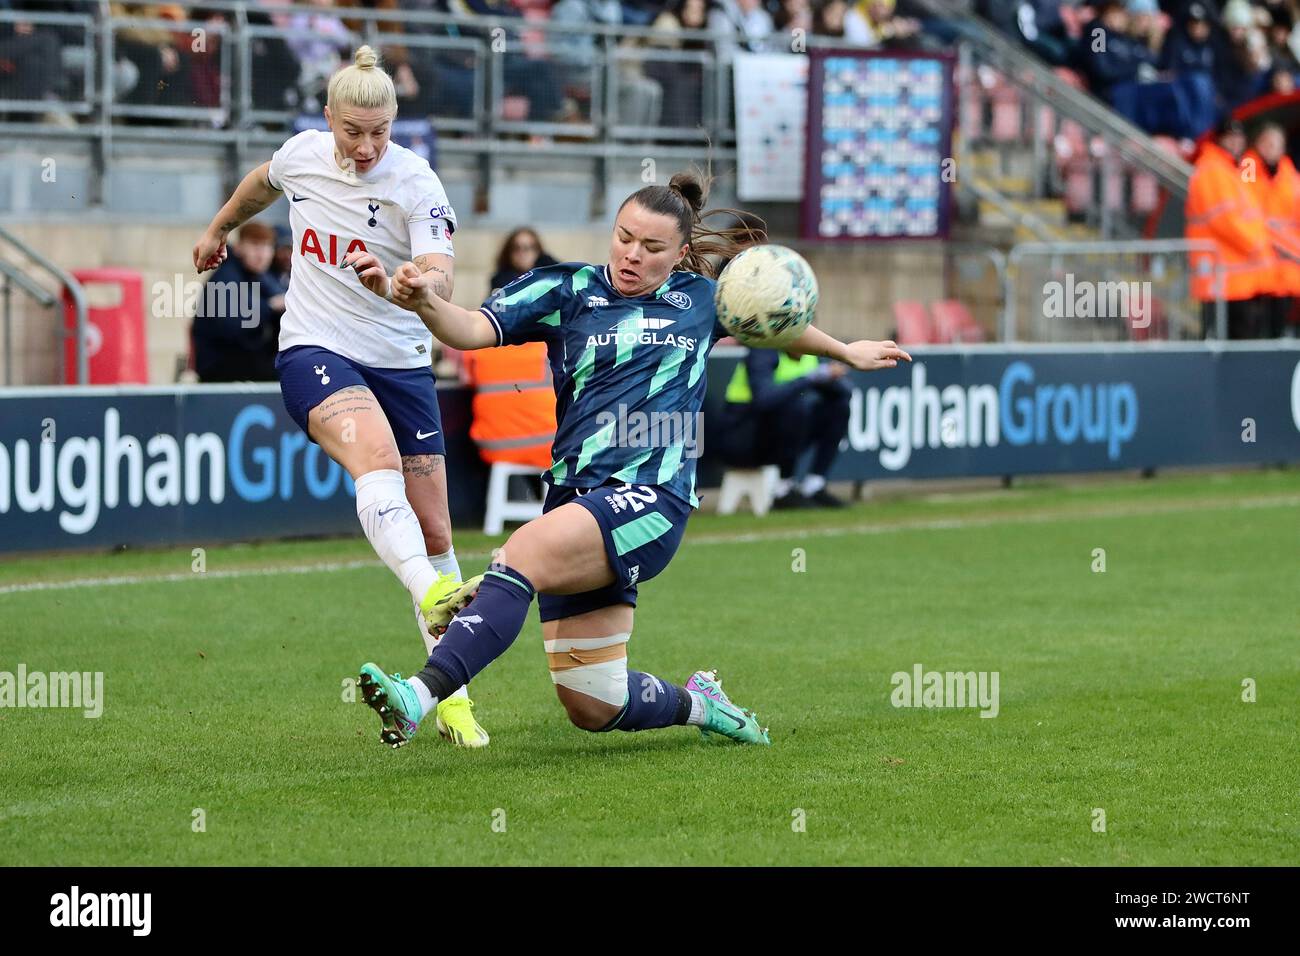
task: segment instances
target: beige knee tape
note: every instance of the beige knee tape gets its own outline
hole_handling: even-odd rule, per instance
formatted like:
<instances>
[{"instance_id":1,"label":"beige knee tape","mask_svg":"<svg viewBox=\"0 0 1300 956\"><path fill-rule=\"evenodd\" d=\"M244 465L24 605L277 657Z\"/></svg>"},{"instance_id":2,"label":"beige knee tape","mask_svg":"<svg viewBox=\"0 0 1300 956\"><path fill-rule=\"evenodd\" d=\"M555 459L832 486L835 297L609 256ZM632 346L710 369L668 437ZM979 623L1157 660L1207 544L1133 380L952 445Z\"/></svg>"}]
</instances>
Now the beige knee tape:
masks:
<instances>
[{"instance_id":1,"label":"beige knee tape","mask_svg":"<svg viewBox=\"0 0 1300 956\"><path fill-rule=\"evenodd\" d=\"M553 683L618 707L623 706L627 700L627 679L626 644L630 638L630 632L598 638L560 639L544 641Z\"/></svg>"}]
</instances>

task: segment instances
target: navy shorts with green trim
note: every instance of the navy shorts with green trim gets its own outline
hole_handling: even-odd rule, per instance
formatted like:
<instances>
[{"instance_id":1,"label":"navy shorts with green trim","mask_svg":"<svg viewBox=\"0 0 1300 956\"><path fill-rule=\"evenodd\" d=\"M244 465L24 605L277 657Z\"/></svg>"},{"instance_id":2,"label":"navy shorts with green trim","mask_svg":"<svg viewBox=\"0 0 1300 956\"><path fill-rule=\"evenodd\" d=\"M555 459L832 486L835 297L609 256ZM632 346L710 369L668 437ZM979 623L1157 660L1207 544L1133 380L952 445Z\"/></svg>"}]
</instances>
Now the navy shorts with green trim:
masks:
<instances>
[{"instance_id":1,"label":"navy shorts with green trim","mask_svg":"<svg viewBox=\"0 0 1300 956\"><path fill-rule=\"evenodd\" d=\"M591 591L567 595L540 594L538 598L541 621L561 619L620 604L636 605L637 585L662 572L678 549L691 511L690 504L659 486L611 482L588 490L554 485L549 488L543 507L543 514L571 501L580 504L594 515L600 526L607 558L617 580L608 586Z\"/></svg>"}]
</instances>

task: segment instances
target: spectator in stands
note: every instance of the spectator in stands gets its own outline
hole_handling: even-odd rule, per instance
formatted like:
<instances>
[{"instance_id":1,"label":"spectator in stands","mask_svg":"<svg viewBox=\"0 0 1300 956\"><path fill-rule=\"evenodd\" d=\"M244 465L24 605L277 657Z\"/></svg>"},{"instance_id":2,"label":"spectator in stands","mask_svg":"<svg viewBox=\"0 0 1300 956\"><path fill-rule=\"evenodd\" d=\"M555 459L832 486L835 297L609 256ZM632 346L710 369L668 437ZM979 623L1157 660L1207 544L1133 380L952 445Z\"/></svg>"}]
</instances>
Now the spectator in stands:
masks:
<instances>
[{"instance_id":1,"label":"spectator in stands","mask_svg":"<svg viewBox=\"0 0 1300 956\"><path fill-rule=\"evenodd\" d=\"M1152 56L1153 61L1158 60L1168 31L1168 22L1162 15L1156 0L1127 0L1126 8L1130 18L1129 30L1132 36L1145 44Z\"/></svg>"},{"instance_id":2,"label":"spectator in stands","mask_svg":"<svg viewBox=\"0 0 1300 956\"><path fill-rule=\"evenodd\" d=\"M192 104L189 73L189 59L182 51L176 33L164 27L140 25L118 28L114 34L114 47L118 56L132 62L136 76L133 86L120 97L124 103L148 106L187 106ZM127 3L111 3L109 14L115 18L154 20L162 18L180 19L182 14L179 8L168 8L151 4Z\"/></svg>"},{"instance_id":3,"label":"spectator in stands","mask_svg":"<svg viewBox=\"0 0 1300 956\"><path fill-rule=\"evenodd\" d=\"M623 21L623 11L619 0L558 0L551 8L550 21L557 24L578 25L621 25ZM556 46L564 50L566 58L571 62L587 67L595 58L595 38L592 34L580 33L557 33L553 35Z\"/></svg>"},{"instance_id":4,"label":"spectator in stands","mask_svg":"<svg viewBox=\"0 0 1300 956\"><path fill-rule=\"evenodd\" d=\"M407 118L425 118L437 111L440 104L435 92L437 67L432 53L425 47L390 42L381 48L381 59L393 78L399 113ZM343 10L356 8L397 13L433 11L436 7L433 0L336 0L336 5ZM407 22L399 18L379 20L369 20L353 17L344 17L342 22L346 28L354 34L365 32L368 23L375 23L378 29L387 34L401 34L409 32Z\"/></svg>"},{"instance_id":5,"label":"spectator in stands","mask_svg":"<svg viewBox=\"0 0 1300 956\"><path fill-rule=\"evenodd\" d=\"M623 0L623 24L633 26L650 26L672 5L664 0Z\"/></svg>"},{"instance_id":6,"label":"spectator in stands","mask_svg":"<svg viewBox=\"0 0 1300 956\"><path fill-rule=\"evenodd\" d=\"M62 84L62 42L56 29L48 25L37 25L30 21L19 20L0 22L0 99L48 101L49 105L44 121L67 127L76 127L75 120L57 105L58 91ZM0 10L27 11L31 3L0 0Z\"/></svg>"},{"instance_id":7,"label":"spectator in stands","mask_svg":"<svg viewBox=\"0 0 1300 956\"><path fill-rule=\"evenodd\" d=\"M847 0L824 0L816 12L814 20L814 31L817 36L836 38L843 38L845 34L845 19L848 9Z\"/></svg>"},{"instance_id":8,"label":"spectator in stands","mask_svg":"<svg viewBox=\"0 0 1300 956\"><path fill-rule=\"evenodd\" d=\"M526 97L529 109L527 119L534 122L551 122L561 120L564 106L564 76L558 65L541 54L525 48L518 30L508 29L503 38L507 45L502 58L503 79L506 95ZM472 55L439 55L439 95L453 97L464 106L458 115L470 116L476 65ZM510 0L440 0L449 12L469 17L480 16L522 20L521 9ZM451 35L473 35L474 31L454 26L447 29Z\"/></svg>"},{"instance_id":9,"label":"spectator in stands","mask_svg":"<svg viewBox=\"0 0 1300 956\"><path fill-rule=\"evenodd\" d=\"M1290 7L1281 4L1270 7L1272 22L1268 31L1271 57L1275 70L1284 69L1293 74L1300 72L1300 58L1297 57L1292 40L1295 35L1295 16Z\"/></svg>"},{"instance_id":10,"label":"spectator in stands","mask_svg":"<svg viewBox=\"0 0 1300 956\"><path fill-rule=\"evenodd\" d=\"M774 464L780 469L773 508L841 507L844 503L826 490L826 479L848 430L851 391L842 378L847 368L837 363L822 363L816 355L798 357L768 349L750 349L734 372L725 393L722 445L722 459L731 467L750 468ZM796 478L801 458L811 451L811 465L801 481Z\"/></svg>"},{"instance_id":11,"label":"spectator in stands","mask_svg":"<svg viewBox=\"0 0 1300 956\"><path fill-rule=\"evenodd\" d=\"M253 110L294 112L299 104L298 78L301 72L300 64L283 35L263 34L249 36L249 50L251 65L251 98ZM266 27L273 25L272 15L264 11L249 7L247 14L249 26Z\"/></svg>"},{"instance_id":12,"label":"spectator in stands","mask_svg":"<svg viewBox=\"0 0 1300 956\"><path fill-rule=\"evenodd\" d=\"M772 17L761 4L760 0L718 0L709 13L707 22L709 31L714 34L719 59L729 62L738 50L757 52L764 50L774 28Z\"/></svg>"},{"instance_id":13,"label":"spectator in stands","mask_svg":"<svg viewBox=\"0 0 1300 956\"><path fill-rule=\"evenodd\" d=\"M663 93L659 83L645 74L640 59L630 54L619 57L617 122L626 126L657 127L662 111ZM558 0L551 11L551 22L575 25L592 25L621 26L623 21L623 10L618 0ZM595 58L596 37L590 33L556 33L552 41L563 51L561 55L569 67L570 82L580 87L592 85L591 72ZM625 40L618 44L623 51L629 51L639 46L638 42Z\"/></svg>"},{"instance_id":14,"label":"spectator in stands","mask_svg":"<svg viewBox=\"0 0 1300 956\"><path fill-rule=\"evenodd\" d=\"M1213 124L1217 112L1213 83L1202 73L1187 73L1159 82L1153 55L1145 39L1133 36L1129 31L1130 21L1124 0L1103 0L1096 19L1086 27L1080 50L1080 67L1088 78L1092 91L1132 123L1152 134L1164 134L1193 140Z\"/></svg>"},{"instance_id":15,"label":"spectator in stands","mask_svg":"<svg viewBox=\"0 0 1300 956\"><path fill-rule=\"evenodd\" d=\"M343 22L333 11L333 0L307 0L306 5L318 8L318 11L293 13L289 22L288 45L298 61L300 69L298 84L302 97L302 112L316 113L321 106L320 97L330 78L341 66L344 55L350 53L353 43L353 37Z\"/></svg>"},{"instance_id":16,"label":"spectator in stands","mask_svg":"<svg viewBox=\"0 0 1300 956\"><path fill-rule=\"evenodd\" d=\"M199 298L192 330L195 368L201 382L276 381L278 377L274 365L277 348L280 315L284 312L284 290L270 272L274 253L274 231L262 222L248 222L241 228L231 256L213 272ZM250 305L253 314L245 313Z\"/></svg>"},{"instance_id":17,"label":"spectator in stands","mask_svg":"<svg viewBox=\"0 0 1300 956\"><path fill-rule=\"evenodd\" d=\"M856 4L850 7L845 16L845 39L851 42L871 46L902 46L920 31L920 22L914 19L895 16L895 0L859 0Z\"/></svg>"},{"instance_id":18,"label":"spectator in stands","mask_svg":"<svg viewBox=\"0 0 1300 956\"><path fill-rule=\"evenodd\" d=\"M1286 151L1286 136L1282 126L1269 122L1257 132L1253 147L1244 154L1241 165L1243 182L1255 193L1258 206L1263 210L1270 239L1279 253L1276 267L1262 304L1261 333L1269 337L1281 337L1288 324L1288 319L1300 290L1300 175Z\"/></svg>"},{"instance_id":19,"label":"spectator in stands","mask_svg":"<svg viewBox=\"0 0 1300 956\"><path fill-rule=\"evenodd\" d=\"M1061 0L977 0L975 10L1008 37L1017 37L1047 63L1054 66L1065 66L1071 61L1073 44L1060 12Z\"/></svg>"},{"instance_id":20,"label":"spectator in stands","mask_svg":"<svg viewBox=\"0 0 1300 956\"><path fill-rule=\"evenodd\" d=\"M703 64L699 62L656 60L648 59L644 67L646 75L660 83L663 93L663 125L693 129L702 125L704 82ZM711 42L701 39L679 39L681 30L704 31L708 29L706 0L674 0L673 4L656 18L652 26L657 34L651 45L682 51L712 51Z\"/></svg>"},{"instance_id":21,"label":"spectator in stands","mask_svg":"<svg viewBox=\"0 0 1300 956\"><path fill-rule=\"evenodd\" d=\"M1214 26L1208 7L1202 2L1193 2L1184 9L1181 20L1175 22L1161 50L1159 61L1159 69L1178 74L1200 73L1212 78L1217 72L1217 62L1221 52L1221 45L1214 33Z\"/></svg>"},{"instance_id":22,"label":"spectator in stands","mask_svg":"<svg viewBox=\"0 0 1300 956\"><path fill-rule=\"evenodd\" d=\"M1216 328L1216 299L1222 297L1227 303L1227 330L1229 339L1257 338L1264 334L1268 320L1267 313L1255 298L1271 288L1277 261L1264 216L1253 190L1246 184L1238 163L1246 147L1245 130L1239 121L1228 119L1219 124L1213 141L1204 143L1189 184L1186 205L1186 238L1212 242L1216 252L1189 252L1192 295L1202 303L1203 338Z\"/></svg>"},{"instance_id":23,"label":"spectator in stands","mask_svg":"<svg viewBox=\"0 0 1300 956\"><path fill-rule=\"evenodd\" d=\"M539 235L533 228L525 226L514 229L506 238L499 250L496 260L496 270L490 280L490 295L530 270L557 264L558 260L544 251Z\"/></svg>"},{"instance_id":24,"label":"spectator in stands","mask_svg":"<svg viewBox=\"0 0 1300 956\"><path fill-rule=\"evenodd\" d=\"M771 48L792 52L801 52L807 47L801 47L799 41L813 32L813 15L810 0L781 0L774 18L775 33Z\"/></svg>"}]
</instances>

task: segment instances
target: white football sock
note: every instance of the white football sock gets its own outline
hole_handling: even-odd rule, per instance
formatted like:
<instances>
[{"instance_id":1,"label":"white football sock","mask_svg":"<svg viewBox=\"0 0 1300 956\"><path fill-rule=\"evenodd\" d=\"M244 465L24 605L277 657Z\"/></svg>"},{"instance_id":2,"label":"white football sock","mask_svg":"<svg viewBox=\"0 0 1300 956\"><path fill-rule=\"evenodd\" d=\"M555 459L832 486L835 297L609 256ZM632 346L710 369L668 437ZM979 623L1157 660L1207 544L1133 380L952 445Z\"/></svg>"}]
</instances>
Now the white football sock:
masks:
<instances>
[{"instance_id":1,"label":"white football sock","mask_svg":"<svg viewBox=\"0 0 1300 956\"><path fill-rule=\"evenodd\" d=\"M809 474L804 477L800 486L801 493L805 496L811 496L816 494L825 488L827 483L825 477L821 475Z\"/></svg>"},{"instance_id":2,"label":"white football sock","mask_svg":"<svg viewBox=\"0 0 1300 956\"><path fill-rule=\"evenodd\" d=\"M416 602L421 601L437 577L428 557L421 526L406 496L404 479L401 472L390 469L381 469L361 475L355 482L357 514L366 535L376 553L401 581Z\"/></svg>"},{"instance_id":3,"label":"white football sock","mask_svg":"<svg viewBox=\"0 0 1300 956\"><path fill-rule=\"evenodd\" d=\"M408 685L414 690L421 709L420 719L436 708L437 700L423 681L417 677L413 677L407 680Z\"/></svg>"},{"instance_id":4,"label":"white football sock","mask_svg":"<svg viewBox=\"0 0 1300 956\"><path fill-rule=\"evenodd\" d=\"M705 720L705 708L704 695L694 691L688 691L691 698L691 709L687 721L687 725L703 726Z\"/></svg>"},{"instance_id":5,"label":"white football sock","mask_svg":"<svg viewBox=\"0 0 1300 956\"><path fill-rule=\"evenodd\" d=\"M441 575L452 574L456 579L461 580L461 571L455 554L454 546L447 551L441 554L429 556L429 560L434 569Z\"/></svg>"}]
</instances>

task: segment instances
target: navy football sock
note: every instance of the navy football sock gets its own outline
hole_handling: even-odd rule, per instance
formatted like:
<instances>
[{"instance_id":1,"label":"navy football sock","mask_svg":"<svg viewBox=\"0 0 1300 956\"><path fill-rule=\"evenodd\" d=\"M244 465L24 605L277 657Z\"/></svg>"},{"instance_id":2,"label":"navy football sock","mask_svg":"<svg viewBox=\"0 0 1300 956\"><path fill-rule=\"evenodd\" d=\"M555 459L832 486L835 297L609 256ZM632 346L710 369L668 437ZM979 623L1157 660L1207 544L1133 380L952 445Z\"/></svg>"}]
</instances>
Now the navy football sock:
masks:
<instances>
[{"instance_id":1,"label":"navy football sock","mask_svg":"<svg viewBox=\"0 0 1300 956\"><path fill-rule=\"evenodd\" d=\"M686 689L660 680L652 675L634 671L628 671L628 700L622 712L601 730L637 731L686 724L691 710L690 694Z\"/></svg>"},{"instance_id":2,"label":"navy football sock","mask_svg":"<svg viewBox=\"0 0 1300 956\"><path fill-rule=\"evenodd\" d=\"M528 579L514 569L504 567L486 572L473 600L457 615L429 657L426 666L415 676L422 681L437 700L445 700L460 687L465 685L511 645L522 629L535 591Z\"/></svg>"}]
</instances>

